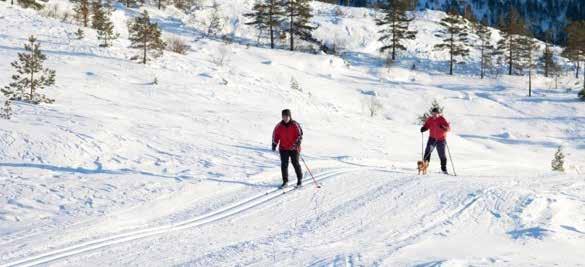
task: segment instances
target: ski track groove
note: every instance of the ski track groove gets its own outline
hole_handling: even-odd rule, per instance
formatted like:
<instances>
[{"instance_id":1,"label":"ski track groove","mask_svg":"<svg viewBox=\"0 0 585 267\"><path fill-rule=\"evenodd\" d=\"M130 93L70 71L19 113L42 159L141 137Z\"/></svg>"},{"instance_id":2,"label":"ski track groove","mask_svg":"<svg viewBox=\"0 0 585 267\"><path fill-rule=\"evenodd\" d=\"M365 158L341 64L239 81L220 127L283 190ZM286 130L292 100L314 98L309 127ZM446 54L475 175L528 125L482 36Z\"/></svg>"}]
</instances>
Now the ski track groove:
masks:
<instances>
[{"instance_id":1,"label":"ski track groove","mask_svg":"<svg viewBox=\"0 0 585 267\"><path fill-rule=\"evenodd\" d=\"M6 263L0 265L0 267L17 266L31 266L48 263L92 251L107 247L153 236L205 225L211 223L239 214L266 203L275 198L283 196L286 193L296 189L291 187L283 190L279 189L273 189L256 195L241 201L236 202L214 211L209 212L194 218L175 223L138 230L89 241L66 247L48 251L42 253ZM346 173L359 170L357 168L336 168L336 169L325 171L314 178L318 181L320 181Z\"/></svg>"}]
</instances>

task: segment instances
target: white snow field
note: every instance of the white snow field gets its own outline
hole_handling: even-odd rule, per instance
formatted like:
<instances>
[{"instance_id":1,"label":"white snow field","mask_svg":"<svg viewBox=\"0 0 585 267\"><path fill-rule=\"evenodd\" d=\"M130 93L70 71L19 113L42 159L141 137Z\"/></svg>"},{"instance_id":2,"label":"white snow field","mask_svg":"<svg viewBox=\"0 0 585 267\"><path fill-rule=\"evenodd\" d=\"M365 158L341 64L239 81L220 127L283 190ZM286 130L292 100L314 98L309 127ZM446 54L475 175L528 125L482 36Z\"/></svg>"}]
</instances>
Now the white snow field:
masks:
<instances>
[{"instance_id":1,"label":"white snow field","mask_svg":"<svg viewBox=\"0 0 585 267\"><path fill-rule=\"evenodd\" d=\"M232 44L201 37L207 8L196 12L195 20L171 8L161 11L149 9L167 36L180 36L193 47L186 57L170 52L144 66L128 60L138 52L128 48L126 21L140 11L117 6L113 15L120 37L111 48L99 48L94 31L86 29L87 39L75 41L73 33L79 26L40 16L37 12L0 3L0 85L8 84L13 71L8 63L14 61L31 33L38 37L50 68L57 70L57 85L44 91L57 102L37 106L13 102L14 119L0 121L0 266L491 266L585 266L585 127L585 104L576 100L576 92L583 84L568 72L555 90L553 79L536 78L534 97L527 97L527 77L503 76L481 80L476 76L476 53L450 77L445 74L444 54L431 51L442 12L422 11L415 24L420 34L399 65L384 69L371 10L343 7L344 16L332 17L333 5L315 4L317 37L344 46L343 57L277 50L245 45L256 41L256 32L244 23L241 13L248 10L254 1L219 0L226 19L224 31L237 41ZM281 182L278 155L270 150L271 135L283 108L288 108L304 128L303 156L322 188L316 190L308 172L301 190L277 190ZM416 175L416 160L421 157L421 136L417 119L435 98L445 107L445 115L453 127L448 140L458 176L441 175L434 154L429 176ZM550 161L560 144L567 155L564 174L551 172ZM370 118L363 101L375 94L385 108ZM292 91L289 84L293 76L304 90Z\"/></svg>"}]
</instances>

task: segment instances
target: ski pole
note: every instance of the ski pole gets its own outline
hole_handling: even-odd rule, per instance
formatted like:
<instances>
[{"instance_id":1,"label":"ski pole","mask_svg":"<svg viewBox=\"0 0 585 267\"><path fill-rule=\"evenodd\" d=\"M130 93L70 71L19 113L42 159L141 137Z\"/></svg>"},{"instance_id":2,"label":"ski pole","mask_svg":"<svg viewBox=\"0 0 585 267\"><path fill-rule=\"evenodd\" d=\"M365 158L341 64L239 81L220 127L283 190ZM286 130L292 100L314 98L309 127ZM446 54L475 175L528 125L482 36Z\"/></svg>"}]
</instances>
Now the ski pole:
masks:
<instances>
[{"instance_id":1,"label":"ski pole","mask_svg":"<svg viewBox=\"0 0 585 267\"><path fill-rule=\"evenodd\" d=\"M425 133L421 132L421 155L422 159L420 160L424 161L424 134Z\"/></svg>"},{"instance_id":2,"label":"ski pole","mask_svg":"<svg viewBox=\"0 0 585 267\"><path fill-rule=\"evenodd\" d=\"M457 176L455 169L454 162L453 163L453 158L452 158L449 146L447 142L445 142L449 156L451 163L454 175L455 176Z\"/></svg>"},{"instance_id":3,"label":"ski pole","mask_svg":"<svg viewBox=\"0 0 585 267\"><path fill-rule=\"evenodd\" d=\"M312 178L316 187L317 188L321 188L321 187L317 182L305 161L303 157L301 155L300 157L303 162L305 166Z\"/></svg>"}]
</instances>

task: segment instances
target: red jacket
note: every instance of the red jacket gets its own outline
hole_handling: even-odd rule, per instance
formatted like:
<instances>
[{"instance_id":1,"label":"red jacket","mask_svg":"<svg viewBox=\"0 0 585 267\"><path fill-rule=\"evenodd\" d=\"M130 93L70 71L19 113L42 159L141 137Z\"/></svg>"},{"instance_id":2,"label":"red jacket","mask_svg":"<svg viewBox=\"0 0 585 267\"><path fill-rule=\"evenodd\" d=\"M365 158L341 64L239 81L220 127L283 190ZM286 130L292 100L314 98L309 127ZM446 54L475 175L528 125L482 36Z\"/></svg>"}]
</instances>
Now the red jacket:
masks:
<instances>
[{"instance_id":1,"label":"red jacket","mask_svg":"<svg viewBox=\"0 0 585 267\"><path fill-rule=\"evenodd\" d=\"M287 124L282 121L276 125L273 134L273 139L272 143L274 148L277 145L279 145L279 150L294 150L301 151L301 144L303 132L301 127L296 121L292 120Z\"/></svg>"},{"instance_id":2,"label":"red jacket","mask_svg":"<svg viewBox=\"0 0 585 267\"><path fill-rule=\"evenodd\" d=\"M423 127L425 129L431 130L430 131L430 137L437 140L442 141L446 139L446 133L451 130L450 129L450 125L443 116L436 117L438 118L429 117L426 121Z\"/></svg>"}]
</instances>

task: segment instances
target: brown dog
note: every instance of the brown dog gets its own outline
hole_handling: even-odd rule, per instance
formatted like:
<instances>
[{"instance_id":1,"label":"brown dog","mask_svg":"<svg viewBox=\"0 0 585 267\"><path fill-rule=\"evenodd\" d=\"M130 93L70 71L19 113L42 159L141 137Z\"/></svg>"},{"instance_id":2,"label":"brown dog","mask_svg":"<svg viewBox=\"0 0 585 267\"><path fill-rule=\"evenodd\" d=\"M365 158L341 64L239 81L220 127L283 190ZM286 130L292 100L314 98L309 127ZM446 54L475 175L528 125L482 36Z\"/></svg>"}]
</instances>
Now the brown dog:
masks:
<instances>
[{"instance_id":1,"label":"brown dog","mask_svg":"<svg viewBox=\"0 0 585 267\"><path fill-rule=\"evenodd\" d=\"M422 174L425 175L427 174L427 170L429 165L429 161L417 161L418 173L420 176L422 172Z\"/></svg>"}]
</instances>

